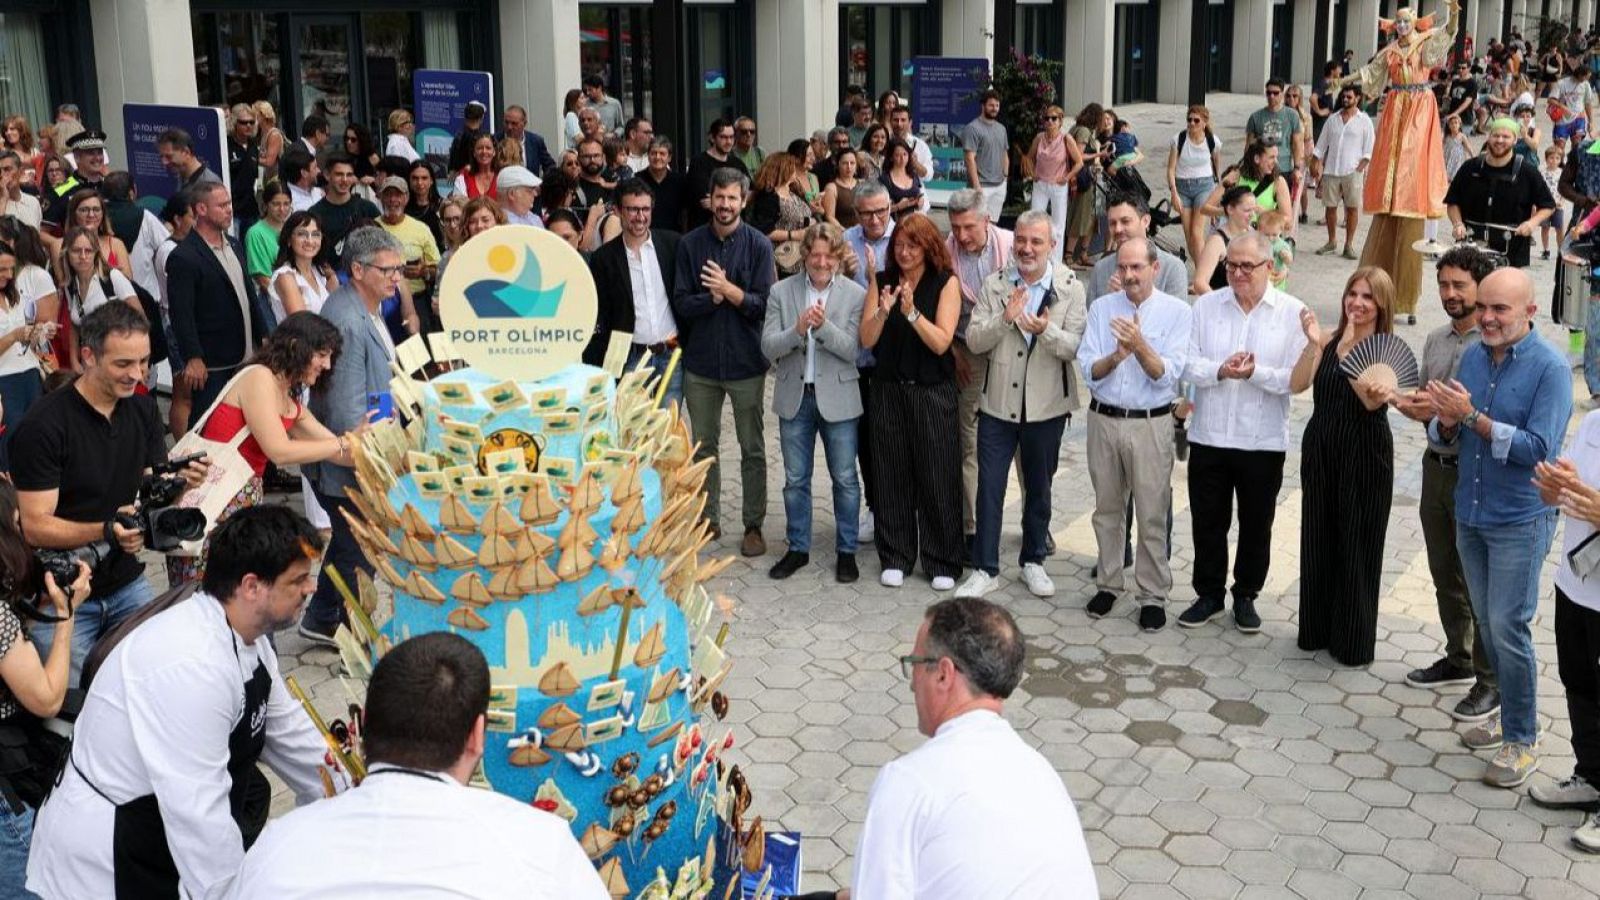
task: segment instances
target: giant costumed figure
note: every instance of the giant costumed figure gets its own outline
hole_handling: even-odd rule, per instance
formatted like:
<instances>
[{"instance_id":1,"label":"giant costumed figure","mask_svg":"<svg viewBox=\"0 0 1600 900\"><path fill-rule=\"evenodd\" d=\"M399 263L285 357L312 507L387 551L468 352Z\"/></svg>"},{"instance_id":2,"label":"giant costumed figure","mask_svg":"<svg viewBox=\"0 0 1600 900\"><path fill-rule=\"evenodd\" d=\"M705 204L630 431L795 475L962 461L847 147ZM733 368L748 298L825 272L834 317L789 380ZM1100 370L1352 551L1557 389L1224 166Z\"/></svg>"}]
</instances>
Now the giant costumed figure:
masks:
<instances>
[{"instance_id":1,"label":"giant costumed figure","mask_svg":"<svg viewBox=\"0 0 1600 900\"><path fill-rule=\"evenodd\" d=\"M1356 84L1369 97L1386 91L1363 195L1363 209L1373 218L1359 263L1383 268L1396 284L1396 315L1414 316L1421 286L1421 257L1411 246L1422 238L1424 221L1444 216L1447 191L1439 110L1429 79L1430 72L1448 59L1459 17L1459 4L1453 0L1448 5L1449 20L1441 27L1433 27L1433 16L1418 18L1412 8L1399 8L1393 21L1380 19L1380 32L1396 34L1397 39L1384 46L1370 62L1339 81L1339 85Z\"/></svg>"}]
</instances>

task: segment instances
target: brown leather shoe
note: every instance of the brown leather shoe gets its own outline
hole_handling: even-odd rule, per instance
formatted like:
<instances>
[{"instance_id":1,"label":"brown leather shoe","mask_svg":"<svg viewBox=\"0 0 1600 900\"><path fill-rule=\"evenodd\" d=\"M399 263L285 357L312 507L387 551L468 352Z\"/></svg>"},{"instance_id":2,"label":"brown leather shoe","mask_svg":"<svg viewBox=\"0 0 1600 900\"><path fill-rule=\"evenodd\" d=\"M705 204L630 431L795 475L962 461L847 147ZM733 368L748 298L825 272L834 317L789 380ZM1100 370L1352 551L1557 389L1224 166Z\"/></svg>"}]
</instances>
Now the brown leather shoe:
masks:
<instances>
[{"instance_id":1,"label":"brown leather shoe","mask_svg":"<svg viewBox=\"0 0 1600 900\"><path fill-rule=\"evenodd\" d=\"M759 528L750 528L745 531L741 544L741 552L743 556L750 557L763 556L767 551L766 544Z\"/></svg>"}]
</instances>

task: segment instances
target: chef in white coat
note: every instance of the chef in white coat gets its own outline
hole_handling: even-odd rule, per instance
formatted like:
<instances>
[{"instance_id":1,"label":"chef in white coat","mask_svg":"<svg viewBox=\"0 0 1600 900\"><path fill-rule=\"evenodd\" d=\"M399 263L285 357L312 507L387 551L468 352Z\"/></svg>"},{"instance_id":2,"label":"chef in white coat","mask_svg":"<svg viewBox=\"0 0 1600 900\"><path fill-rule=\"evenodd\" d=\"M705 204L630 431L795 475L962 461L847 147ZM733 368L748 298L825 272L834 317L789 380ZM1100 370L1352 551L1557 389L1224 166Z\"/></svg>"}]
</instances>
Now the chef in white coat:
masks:
<instances>
[{"instance_id":1,"label":"chef in white coat","mask_svg":"<svg viewBox=\"0 0 1600 900\"><path fill-rule=\"evenodd\" d=\"M137 626L109 655L89 687L62 782L38 811L28 867L27 888L45 898L209 898L225 896L250 844L266 822L271 790L256 762L266 762L305 803L325 795L319 775L327 747L302 707L285 690L269 635L294 623L313 587L311 571L321 552L321 539L301 517L281 506L260 506L237 512L213 531L201 590Z\"/></svg>"}]
</instances>

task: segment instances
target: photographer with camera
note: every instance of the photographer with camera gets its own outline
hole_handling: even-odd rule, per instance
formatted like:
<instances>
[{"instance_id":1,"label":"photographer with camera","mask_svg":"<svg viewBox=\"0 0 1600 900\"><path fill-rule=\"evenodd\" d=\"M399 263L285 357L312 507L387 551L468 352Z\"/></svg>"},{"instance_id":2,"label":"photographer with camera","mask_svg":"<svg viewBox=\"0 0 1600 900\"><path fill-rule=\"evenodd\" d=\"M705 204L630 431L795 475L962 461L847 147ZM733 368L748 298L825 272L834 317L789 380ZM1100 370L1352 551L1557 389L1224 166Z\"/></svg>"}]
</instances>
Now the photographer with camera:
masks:
<instances>
[{"instance_id":1,"label":"photographer with camera","mask_svg":"<svg viewBox=\"0 0 1600 900\"><path fill-rule=\"evenodd\" d=\"M61 588L47 572L43 577L42 592L29 575L32 557L22 538L14 488L0 480L0 592L5 596L0 604L0 898L31 897L23 888L38 789L27 746L41 719L54 716L60 710L66 696L73 621L71 600L88 594L88 566L78 563L75 582ZM25 637L24 626L47 616L62 620L44 660Z\"/></svg>"},{"instance_id":2,"label":"photographer with camera","mask_svg":"<svg viewBox=\"0 0 1600 900\"><path fill-rule=\"evenodd\" d=\"M305 804L324 796L322 761L329 748L303 708L285 689L270 635L293 624L313 587L312 573L323 546L319 536L298 514L275 504L240 510L213 531L201 590L139 624L112 649L90 684L61 782L38 810L28 870L28 888L47 900L122 897L154 898L215 897L227 894L245 854L267 821L272 789L256 763L265 761Z\"/></svg>"},{"instance_id":3,"label":"photographer with camera","mask_svg":"<svg viewBox=\"0 0 1600 900\"><path fill-rule=\"evenodd\" d=\"M167 451L154 397L134 393L145 378L150 354L149 321L131 305L106 304L85 316L79 326L81 374L72 385L41 397L18 425L11 442L12 476L18 491L23 533L31 546L46 551L41 561L61 569L61 550L90 564L92 592L76 605L69 685L77 685L84 657L96 639L154 597L154 588L142 577L143 565L136 556L146 544L138 495L145 490L149 508L162 507L205 478L206 462L193 460L179 472L165 475ZM52 645L55 626L44 622L31 628L31 637L41 650Z\"/></svg>"}]
</instances>

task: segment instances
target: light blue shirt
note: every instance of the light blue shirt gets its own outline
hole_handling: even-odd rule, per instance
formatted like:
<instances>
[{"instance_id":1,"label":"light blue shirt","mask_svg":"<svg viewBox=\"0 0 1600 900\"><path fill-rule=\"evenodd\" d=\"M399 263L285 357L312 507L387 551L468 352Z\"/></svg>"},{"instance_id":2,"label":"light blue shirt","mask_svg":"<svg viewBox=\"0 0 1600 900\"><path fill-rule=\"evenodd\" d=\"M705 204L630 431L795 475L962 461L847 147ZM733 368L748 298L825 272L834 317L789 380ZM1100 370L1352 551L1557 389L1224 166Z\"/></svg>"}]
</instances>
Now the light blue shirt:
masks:
<instances>
[{"instance_id":1,"label":"light blue shirt","mask_svg":"<svg viewBox=\"0 0 1600 900\"><path fill-rule=\"evenodd\" d=\"M1014 285L1026 287L1028 300L1024 311L1031 316L1037 316L1043 304L1044 299L1053 287L1052 268L1046 267L1044 274L1038 281L1030 284L1025 282L1019 272L1012 271L1012 280ZM1022 335L1027 345L1031 348L1035 336L1023 330Z\"/></svg>"},{"instance_id":2,"label":"light blue shirt","mask_svg":"<svg viewBox=\"0 0 1600 900\"><path fill-rule=\"evenodd\" d=\"M853 279L864 288L868 287L866 267L866 248L870 246L875 256L877 264L877 272L881 273L887 265L890 241L894 231L894 223L891 218L881 239L871 242L865 238L863 228L859 224L844 231L844 238L851 248L858 262ZM875 359L869 349L862 347L857 354L857 368L867 368L875 366Z\"/></svg>"},{"instance_id":3,"label":"light blue shirt","mask_svg":"<svg viewBox=\"0 0 1600 900\"><path fill-rule=\"evenodd\" d=\"M1187 362L1192 312L1187 302L1156 289L1144 302L1136 306L1123 291L1104 295L1089 307L1086 328L1079 350L1086 383L1093 398L1103 404L1133 410L1153 409L1172 403L1177 397L1178 385ZM1163 361L1163 372L1159 378L1151 379L1134 356L1129 355L1101 379L1095 379L1092 374L1094 363L1116 351L1117 341L1110 325L1112 318L1132 318L1137 313L1139 326L1146 340Z\"/></svg>"}]
</instances>

